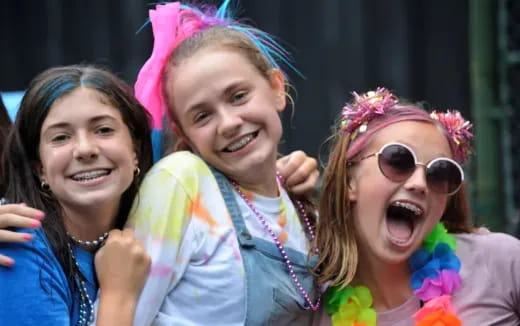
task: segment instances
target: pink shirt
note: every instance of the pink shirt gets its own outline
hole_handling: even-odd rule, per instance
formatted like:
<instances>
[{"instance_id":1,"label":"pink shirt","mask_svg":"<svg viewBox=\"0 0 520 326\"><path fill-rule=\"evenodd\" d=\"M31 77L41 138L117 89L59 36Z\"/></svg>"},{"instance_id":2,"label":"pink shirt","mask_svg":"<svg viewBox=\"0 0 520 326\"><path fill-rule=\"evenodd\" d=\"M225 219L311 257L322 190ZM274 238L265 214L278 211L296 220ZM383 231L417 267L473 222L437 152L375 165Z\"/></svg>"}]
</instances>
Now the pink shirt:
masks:
<instances>
[{"instance_id":1,"label":"pink shirt","mask_svg":"<svg viewBox=\"0 0 520 326\"><path fill-rule=\"evenodd\" d=\"M462 320L463 325L478 326L494 325L507 326L520 325L520 241L512 236L500 233L492 233L488 234L465 234L455 235L457 239L457 248L456 253L462 264L461 270L462 286L453 296L452 303L456 310L456 314ZM378 326L413 326L414 322L411 316L420 308L420 301L414 296L401 306L389 311L378 313ZM323 317L321 325L330 325L330 321L325 321Z\"/></svg>"}]
</instances>

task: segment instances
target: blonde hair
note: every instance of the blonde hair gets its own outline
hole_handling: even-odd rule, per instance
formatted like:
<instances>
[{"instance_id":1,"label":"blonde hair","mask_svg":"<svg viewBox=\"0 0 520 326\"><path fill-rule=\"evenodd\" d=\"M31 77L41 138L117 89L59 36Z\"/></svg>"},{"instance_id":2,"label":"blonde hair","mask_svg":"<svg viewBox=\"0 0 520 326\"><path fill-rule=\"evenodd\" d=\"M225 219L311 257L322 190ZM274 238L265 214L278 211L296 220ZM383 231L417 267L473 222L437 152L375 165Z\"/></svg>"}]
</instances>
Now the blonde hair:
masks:
<instances>
[{"instance_id":1,"label":"blonde hair","mask_svg":"<svg viewBox=\"0 0 520 326\"><path fill-rule=\"evenodd\" d=\"M255 44L248 35L240 31L222 26L217 25L200 31L182 41L171 53L166 64L162 78L163 89L162 90L163 96L169 108L168 113L170 118L178 127L182 134L182 128L177 117L173 113L173 98L174 94L171 93L171 86L169 82L169 76L174 72L174 68L182 62L201 50L210 47L221 47L235 50L244 55L248 60L266 80L270 80L273 69L277 69L270 62L268 58ZM190 146L185 141L184 137L177 137L173 150L190 150ZM289 91L292 87L285 77L285 93L290 103L294 103L289 93Z\"/></svg>"}]
</instances>

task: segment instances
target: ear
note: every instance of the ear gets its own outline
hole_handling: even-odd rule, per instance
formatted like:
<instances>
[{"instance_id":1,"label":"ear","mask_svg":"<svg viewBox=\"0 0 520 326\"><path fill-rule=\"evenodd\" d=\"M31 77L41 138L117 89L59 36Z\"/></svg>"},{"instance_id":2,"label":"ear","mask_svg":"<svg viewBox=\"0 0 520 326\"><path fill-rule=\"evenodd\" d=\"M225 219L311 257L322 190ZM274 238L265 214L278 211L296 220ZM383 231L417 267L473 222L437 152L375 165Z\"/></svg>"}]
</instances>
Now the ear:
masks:
<instances>
[{"instance_id":1,"label":"ear","mask_svg":"<svg viewBox=\"0 0 520 326\"><path fill-rule=\"evenodd\" d=\"M170 126L173 131L175 135L175 136L180 138L184 136L183 135L179 127L175 123L171 122Z\"/></svg>"},{"instance_id":2,"label":"ear","mask_svg":"<svg viewBox=\"0 0 520 326\"><path fill-rule=\"evenodd\" d=\"M347 196L349 201L354 202L357 200L357 181L354 175L352 175L349 179L348 190L347 188L348 192Z\"/></svg>"},{"instance_id":3,"label":"ear","mask_svg":"<svg viewBox=\"0 0 520 326\"><path fill-rule=\"evenodd\" d=\"M269 74L270 85L274 92L276 97L276 111L281 112L285 109L286 105L285 78L283 74L280 70L276 69L272 69Z\"/></svg>"},{"instance_id":4,"label":"ear","mask_svg":"<svg viewBox=\"0 0 520 326\"><path fill-rule=\"evenodd\" d=\"M137 152L134 148L133 154L134 158L133 160L135 168L138 168L139 166L139 161L137 156Z\"/></svg>"},{"instance_id":5,"label":"ear","mask_svg":"<svg viewBox=\"0 0 520 326\"><path fill-rule=\"evenodd\" d=\"M43 167L40 162L32 162L31 165L32 169L36 176L41 180L46 179L46 176L45 171Z\"/></svg>"},{"instance_id":6,"label":"ear","mask_svg":"<svg viewBox=\"0 0 520 326\"><path fill-rule=\"evenodd\" d=\"M174 142L176 150L185 150L189 149L193 152L197 152L195 148L190 141L185 135L181 128L175 123L171 122L170 126L174 133L176 138L178 138L178 140L174 140ZM181 144L180 146L178 145Z\"/></svg>"}]
</instances>

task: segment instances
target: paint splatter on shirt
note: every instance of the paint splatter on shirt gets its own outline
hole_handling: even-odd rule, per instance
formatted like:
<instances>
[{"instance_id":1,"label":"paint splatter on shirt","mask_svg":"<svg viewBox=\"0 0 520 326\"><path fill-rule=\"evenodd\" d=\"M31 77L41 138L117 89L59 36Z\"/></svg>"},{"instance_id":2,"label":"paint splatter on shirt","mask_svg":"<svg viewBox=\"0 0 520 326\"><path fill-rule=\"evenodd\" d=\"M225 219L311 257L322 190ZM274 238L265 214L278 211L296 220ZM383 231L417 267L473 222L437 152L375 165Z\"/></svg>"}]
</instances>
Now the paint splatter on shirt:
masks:
<instances>
[{"instance_id":1,"label":"paint splatter on shirt","mask_svg":"<svg viewBox=\"0 0 520 326\"><path fill-rule=\"evenodd\" d=\"M215 179L208 166L197 156L189 152L176 152L159 161L146 176L129 218L129 225L134 228L139 238L152 258L151 272L141 296L137 309L135 325L165 325L184 324L205 325L213 324L217 315L221 325L243 325L245 316L245 273L234 227ZM275 233L287 247L306 253L309 245L298 216L286 192L280 188L280 196L275 198L263 197L243 189L254 205L263 215ZM234 194L247 227L253 236L273 242L271 237L239 195Z\"/></svg>"}]
</instances>

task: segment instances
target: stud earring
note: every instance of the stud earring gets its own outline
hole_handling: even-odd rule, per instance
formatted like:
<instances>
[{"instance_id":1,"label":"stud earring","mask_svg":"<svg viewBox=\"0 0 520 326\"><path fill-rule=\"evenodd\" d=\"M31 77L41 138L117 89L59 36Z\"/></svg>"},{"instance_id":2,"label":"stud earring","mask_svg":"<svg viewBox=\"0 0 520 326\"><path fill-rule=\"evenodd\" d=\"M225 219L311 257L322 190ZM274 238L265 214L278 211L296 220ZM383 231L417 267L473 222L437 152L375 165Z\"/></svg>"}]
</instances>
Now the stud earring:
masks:
<instances>
[{"instance_id":1,"label":"stud earring","mask_svg":"<svg viewBox=\"0 0 520 326\"><path fill-rule=\"evenodd\" d=\"M40 183L42 190L47 191L51 190L50 189L50 186L49 185L46 181L42 179L41 181L41 185Z\"/></svg>"}]
</instances>

